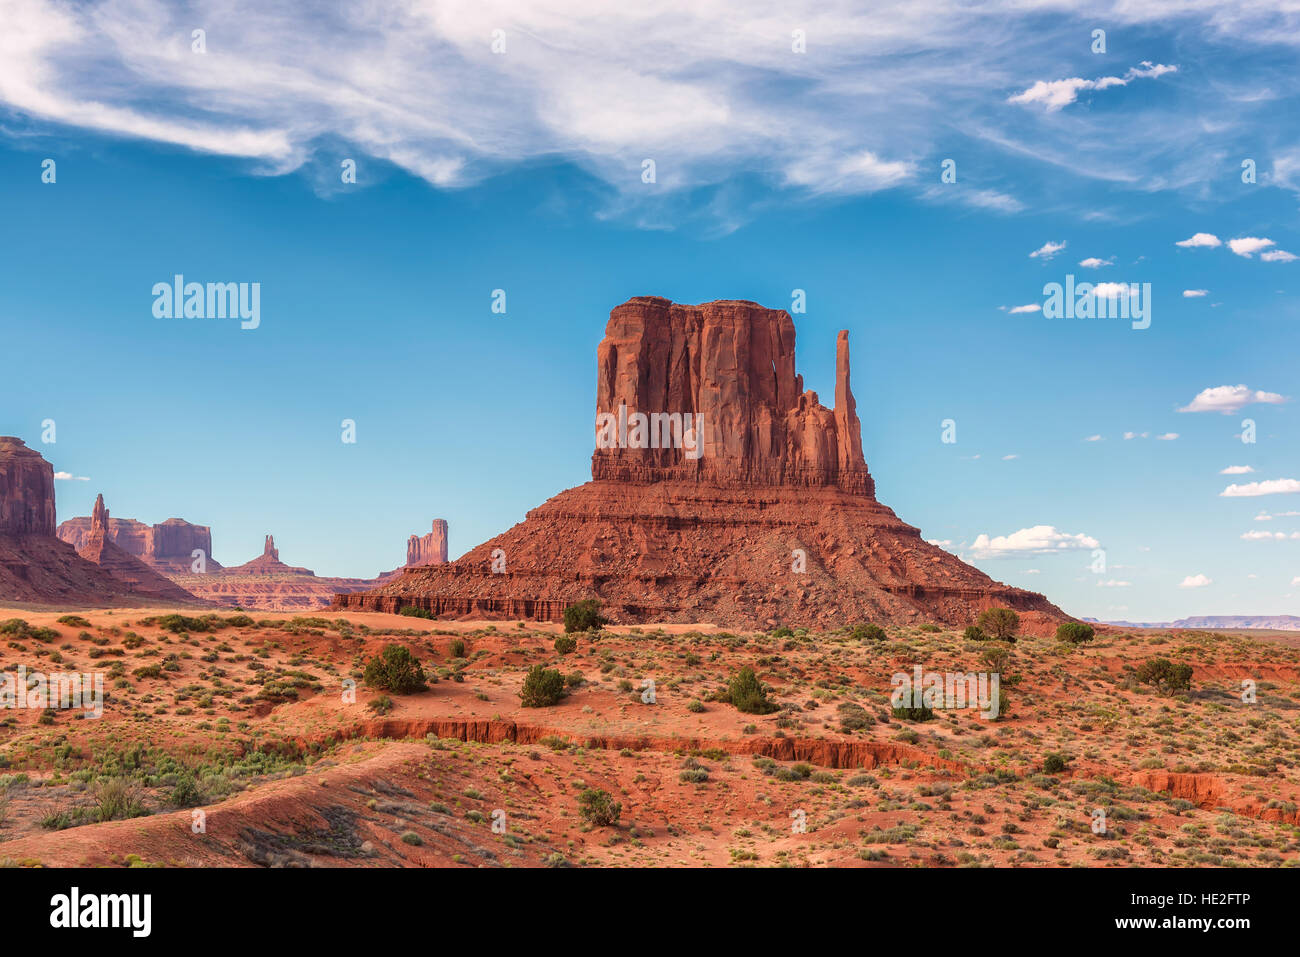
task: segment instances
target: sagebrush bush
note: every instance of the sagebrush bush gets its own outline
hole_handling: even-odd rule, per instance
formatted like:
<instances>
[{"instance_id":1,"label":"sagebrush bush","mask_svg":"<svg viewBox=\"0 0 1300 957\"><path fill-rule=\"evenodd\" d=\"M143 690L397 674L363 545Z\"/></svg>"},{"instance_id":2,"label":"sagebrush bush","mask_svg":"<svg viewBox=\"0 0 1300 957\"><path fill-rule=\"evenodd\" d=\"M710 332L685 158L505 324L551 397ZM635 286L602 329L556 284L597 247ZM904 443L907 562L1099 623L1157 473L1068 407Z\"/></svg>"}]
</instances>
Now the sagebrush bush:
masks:
<instances>
[{"instance_id":1,"label":"sagebrush bush","mask_svg":"<svg viewBox=\"0 0 1300 957\"><path fill-rule=\"evenodd\" d=\"M602 789L590 788L583 791L578 800L580 814L583 819L594 826L601 827L611 826L617 822L621 813L621 804L613 800L612 796Z\"/></svg>"},{"instance_id":2,"label":"sagebrush bush","mask_svg":"<svg viewBox=\"0 0 1300 957\"><path fill-rule=\"evenodd\" d=\"M577 639L567 634L557 636L554 643L554 648L557 653L561 655L566 655L575 652L577 648Z\"/></svg>"}]
</instances>

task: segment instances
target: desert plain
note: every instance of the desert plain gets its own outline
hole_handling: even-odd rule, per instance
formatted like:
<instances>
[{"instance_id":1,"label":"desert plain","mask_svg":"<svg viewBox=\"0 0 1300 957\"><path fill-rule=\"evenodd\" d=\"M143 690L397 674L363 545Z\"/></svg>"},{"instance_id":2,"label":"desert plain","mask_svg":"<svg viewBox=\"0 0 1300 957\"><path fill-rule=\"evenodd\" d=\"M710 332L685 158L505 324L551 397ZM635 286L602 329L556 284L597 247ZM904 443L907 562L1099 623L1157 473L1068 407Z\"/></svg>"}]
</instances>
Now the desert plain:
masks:
<instances>
[{"instance_id":1,"label":"desert plain","mask_svg":"<svg viewBox=\"0 0 1300 957\"><path fill-rule=\"evenodd\" d=\"M106 700L99 719L62 709L9 709L0 721L0 861L10 866L563 867L966 867L1293 866L1300 855L1300 634L1277 632L1144 631L1098 626L1094 639L1076 644L1028 634L1010 642L967 640L959 629L930 625L886 627L883 639L851 624L835 630L725 630L714 625L612 626L577 633L567 652L560 623L448 621L353 610L300 614L150 607L73 610L27 605L0 609L0 672L104 672ZM891 676L920 664L929 672L1000 671L1008 710L995 719L971 709L938 709L925 721L898 717L891 706ZM425 691L391 695L366 686L364 666L390 644L408 648L430 679ZM553 706L523 707L520 686L536 664L565 675L566 695ZM765 687L771 713L742 713L719 693L747 666ZM1155 657L1192 667L1190 689L1172 690L1138 681L1139 667ZM618 807L616 821L593 821L580 810L582 794L600 790Z\"/></svg>"}]
</instances>

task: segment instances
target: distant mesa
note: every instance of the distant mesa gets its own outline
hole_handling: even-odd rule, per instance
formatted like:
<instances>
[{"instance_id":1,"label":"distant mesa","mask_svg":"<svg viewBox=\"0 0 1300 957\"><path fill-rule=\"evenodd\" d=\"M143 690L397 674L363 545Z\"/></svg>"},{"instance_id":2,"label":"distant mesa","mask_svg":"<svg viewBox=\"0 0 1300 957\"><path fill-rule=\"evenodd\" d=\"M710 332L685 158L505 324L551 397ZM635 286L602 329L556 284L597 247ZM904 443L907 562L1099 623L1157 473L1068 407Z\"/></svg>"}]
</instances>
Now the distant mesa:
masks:
<instances>
[{"instance_id":1,"label":"distant mesa","mask_svg":"<svg viewBox=\"0 0 1300 957\"><path fill-rule=\"evenodd\" d=\"M273 536L269 534L265 536L263 554L246 563L226 570L229 575L293 575L314 576L315 572L306 568L290 566L280 561L279 552L275 545Z\"/></svg>"},{"instance_id":2,"label":"distant mesa","mask_svg":"<svg viewBox=\"0 0 1300 957\"><path fill-rule=\"evenodd\" d=\"M196 602L195 597L116 544L109 533L109 513L104 503L103 496L99 494L94 505L91 528L77 553L81 557L101 567L125 586L131 594L160 601L188 603Z\"/></svg>"},{"instance_id":3,"label":"distant mesa","mask_svg":"<svg viewBox=\"0 0 1300 957\"><path fill-rule=\"evenodd\" d=\"M71 605L122 605L146 600L193 605L198 599L154 572L150 567L112 543L108 530L111 519L100 495L88 524L87 535L79 550L56 536L54 471L52 465L17 437L0 436L0 600Z\"/></svg>"},{"instance_id":4,"label":"distant mesa","mask_svg":"<svg viewBox=\"0 0 1300 957\"><path fill-rule=\"evenodd\" d=\"M560 493L528 513L524 521L452 562L413 568L369 591L336 596L335 608L388 611L411 604L441 617L560 619L568 603L597 596L614 622L710 622L744 628L785 624L827 627L864 622L968 624L985 608L1001 605L1019 610L1028 628L1045 630L1068 617L1042 595L1003 585L934 545L875 499L875 485L864 458L857 406L851 387L848 332L837 335L834 409L826 409L795 371L795 329L789 314L744 300L683 305L658 297L636 297L613 309L597 352L597 446L592 456L592 482Z\"/></svg>"},{"instance_id":5,"label":"distant mesa","mask_svg":"<svg viewBox=\"0 0 1300 957\"><path fill-rule=\"evenodd\" d=\"M153 568L164 573L188 573L194 564L194 551L202 551L207 569L211 571L220 570L222 566L212 557L212 540L210 527L191 524L179 518L169 518L165 522L150 526L134 519L110 518L108 522L108 537L114 544ZM59 538L79 549L84 545L90 534L93 516L68 519L59 525L57 532Z\"/></svg>"}]
</instances>

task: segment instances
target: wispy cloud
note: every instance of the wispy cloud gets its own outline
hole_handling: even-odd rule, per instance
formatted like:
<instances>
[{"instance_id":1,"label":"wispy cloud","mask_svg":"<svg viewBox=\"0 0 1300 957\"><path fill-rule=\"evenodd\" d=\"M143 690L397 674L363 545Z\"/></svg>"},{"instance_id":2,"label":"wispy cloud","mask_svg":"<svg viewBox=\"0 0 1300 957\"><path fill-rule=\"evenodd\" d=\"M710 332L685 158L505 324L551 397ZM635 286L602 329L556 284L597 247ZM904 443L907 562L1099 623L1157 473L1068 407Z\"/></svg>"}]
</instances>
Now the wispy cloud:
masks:
<instances>
[{"instance_id":1,"label":"wispy cloud","mask_svg":"<svg viewBox=\"0 0 1300 957\"><path fill-rule=\"evenodd\" d=\"M1048 112L1058 111L1077 101L1080 93L1084 91L1097 91L1126 86L1135 79L1154 78L1177 71L1177 65L1154 64L1144 60L1140 66L1131 68L1122 76L1105 76L1093 79L1075 77L1050 81L1039 80L1027 89L1008 98L1008 102L1024 104L1042 104Z\"/></svg>"},{"instance_id":2,"label":"wispy cloud","mask_svg":"<svg viewBox=\"0 0 1300 957\"><path fill-rule=\"evenodd\" d=\"M1255 497L1274 494L1291 494L1300 493L1300 480L1287 478L1261 481L1242 484L1231 484L1220 493L1220 497Z\"/></svg>"},{"instance_id":3,"label":"wispy cloud","mask_svg":"<svg viewBox=\"0 0 1300 957\"><path fill-rule=\"evenodd\" d=\"M1184 578L1178 587L1188 589L1206 587L1212 584L1212 579L1203 574L1198 574L1193 576L1188 576Z\"/></svg>"},{"instance_id":4,"label":"wispy cloud","mask_svg":"<svg viewBox=\"0 0 1300 957\"><path fill-rule=\"evenodd\" d=\"M65 471L58 471L54 473L54 480L60 480L89 481L89 477L83 476L77 476Z\"/></svg>"},{"instance_id":5,"label":"wispy cloud","mask_svg":"<svg viewBox=\"0 0 1300 957\"><path fill-rule=\"evenodd\" d=\"M1035 258L1050 259L1066 248L1068 242L1064 241L1058 242L1048 241L1039 248L1029 253L1029 258Z\"/></svg>"},{"instance_id":6,"label":"wispy cloud","mask_svg":"<svg viewBox=\"0 0 1300 957\"><path fill-rule=\"evenodd\" d=\"M1185 298L1199 298L1207 296L1209 291L1205 289L1187 289L1182 291L1182 296Z\"/></svg>"}]
</instances>

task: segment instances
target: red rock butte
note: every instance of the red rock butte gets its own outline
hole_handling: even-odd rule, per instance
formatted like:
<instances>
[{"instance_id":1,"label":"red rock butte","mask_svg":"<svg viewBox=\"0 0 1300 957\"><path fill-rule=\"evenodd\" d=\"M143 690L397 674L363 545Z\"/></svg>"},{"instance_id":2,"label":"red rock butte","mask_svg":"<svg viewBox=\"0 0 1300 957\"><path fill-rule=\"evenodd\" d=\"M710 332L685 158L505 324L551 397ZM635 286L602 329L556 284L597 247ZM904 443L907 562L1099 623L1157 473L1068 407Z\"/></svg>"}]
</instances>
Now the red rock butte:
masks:
<instances>
[{"instance_id":1,"label":"red rock butte","mask_svg":"<svg viewBox=\"0 0 1300 957\"><path fill-rule=\"evenodd\" d=\"M856 403L851 389L848 333L838 334L834 409L826 409L794 370L795 330L789 314L744 300L682 305L657 297L636 297L613 309L597 352L597 447L592 456L592 482L562 492L526 514L526 520L448 564L412 568L372 591L335 596L334 607L389 611L412 605L438 616L560 620L567 605L584 598L600 598L605 616L616 622L707 622L736 627L936 622L963 625L991 606L1007 606L1026 614L1026 625L1039 630L1068 617L1041 595L1001 584L934 545L875 499L875 487L864 459Z\"/></svg>"},{"instance_id":2,"label":"red rock butte","mask_svg":"<svg viewBox=\"0 0 1300 957\"><path fill-rule=\"evenodd\" d=\"M195 605L199 600L160 575L143 562L113 544L108 533L109 515L100 496L80 550L56 537L54 472L51 464L17 437L0 436L0 600L29 602L96 605L138 603L143 600Z\"/></svg>"}]
</instances>

